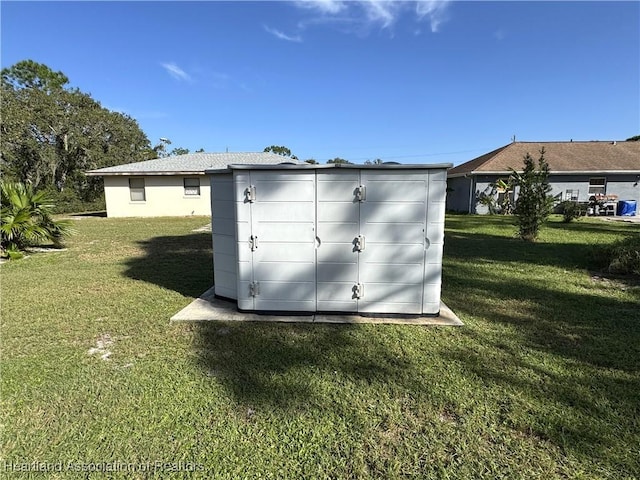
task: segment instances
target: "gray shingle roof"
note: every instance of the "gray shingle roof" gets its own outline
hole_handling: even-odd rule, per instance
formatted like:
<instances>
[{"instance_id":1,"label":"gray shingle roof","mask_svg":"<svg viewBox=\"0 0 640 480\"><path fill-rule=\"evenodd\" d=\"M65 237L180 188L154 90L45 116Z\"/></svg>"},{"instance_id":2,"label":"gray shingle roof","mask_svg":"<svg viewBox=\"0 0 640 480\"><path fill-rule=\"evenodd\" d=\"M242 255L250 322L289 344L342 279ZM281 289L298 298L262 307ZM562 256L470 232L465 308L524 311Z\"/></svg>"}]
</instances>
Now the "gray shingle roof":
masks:
<instances>
[{"instance_id":1,"label":"gray shingle roof","mask_svg":"<svg viewBox=\"0 0 640 480\"><path fill-rule=\"evenodd\" d=\"M467 174L476 174L502 172L509 172L511 168L522 169L524 155L529 153L536 161L539 157L539 150L544 147L545 151L545 158L549 165L551 172L565 173L578 172L627 172L635 174L640 173L640 142L618 141L593 141L577 142L515 142L507 145L450 169L448 173L449 177Z\"/></svg>"},{"instance_id":2,"label":"gray shingle roof","mask_svg":"<svg viewBox=\"0 0 640 480\"><path fill-rule=\"evenodd\" d=\"M145 175L204 174L205 170L226 168L230 164L277 164L285 162L299 163L292 159L268 152L244 152L240 153L195 153L173 156L103 168L86 172L90 176L135 175Z\"/></svg>"}]
</instances>

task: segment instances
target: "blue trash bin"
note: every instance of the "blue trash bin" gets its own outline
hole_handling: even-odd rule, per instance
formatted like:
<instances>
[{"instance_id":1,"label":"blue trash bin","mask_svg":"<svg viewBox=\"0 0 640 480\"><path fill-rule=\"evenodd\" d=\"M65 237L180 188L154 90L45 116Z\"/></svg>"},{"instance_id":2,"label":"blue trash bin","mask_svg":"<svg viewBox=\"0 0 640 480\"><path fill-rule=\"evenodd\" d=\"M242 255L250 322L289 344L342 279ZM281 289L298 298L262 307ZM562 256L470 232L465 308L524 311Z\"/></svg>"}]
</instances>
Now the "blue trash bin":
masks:
<instances>
[{"instance_id":1,"label":"blue trash bin","mask_svg":"<svg viewBox=\"0 0 640 480\"><path fill-rule=\"evenodd\" d=\"M637 200L625 200L618 202L617 215L620 216L635 216L637 211Z\"/></svg>"}]
</instances>

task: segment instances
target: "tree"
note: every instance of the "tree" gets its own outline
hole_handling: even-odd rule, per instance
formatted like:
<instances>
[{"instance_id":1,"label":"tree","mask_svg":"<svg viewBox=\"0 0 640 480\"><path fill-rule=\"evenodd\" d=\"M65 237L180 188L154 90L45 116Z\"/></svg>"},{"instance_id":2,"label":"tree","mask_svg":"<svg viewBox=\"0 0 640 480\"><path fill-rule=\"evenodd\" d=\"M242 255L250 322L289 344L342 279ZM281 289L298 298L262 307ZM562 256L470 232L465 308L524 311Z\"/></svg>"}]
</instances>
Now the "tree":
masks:
<instances>
[{"instance_id":1,"label":"tree","mask_svg":"<svg viewBox=\"0 0 640 480\"><path fill-rule=\"evenodd\" d=\"M62 239L72 233L69 221L60 220L56 221L52 218L53 206L50 199L44 191L35 192L31 186L20 183L13 183L1 182L0 187L1 196L0 205L0 248L2 256L8 256L12 258L20 258L22 255L21 251L30 246L50 242L59 247Z\"/></svg>"},{"instance_id":2,"label":"tree","mask_svg":"<svg viewBox=\"0 0 640 480\"><path fill-rule=\"evenodd\" d=\"M314 165L319 163L315 160L316 159L311 158L306 160L303 162Z\"/></svg>"},{"instance_id":3,"label":"tree","mask_svg":"<svg viewBox=\"0 0 640 480\"><path fill-rule=\"evenodd\" d=\"M55 72L45 65L29 60L25 60L17 63L11 67L2 69L1 73L2 79L2 83L16 90L27 88L50 92L63 89L70 80L61 71Z\"/></svg>"},{"instance_id":4,"label":"tree","mask_svg":"<svg viewBox=\"0 0 640 480\"><path fill-rule=\"evenodd\" d=\"M331 159L327 161L327 164L351 164L353 163L345 159L343 159L339 157L335 157L334 159Z\"/></svg>"},{"instance_id":5,"label":"tree","mask_svg":"<svg viewBox=\"0 0 640 480\"><path fill-rule=\"evenodd\" d=\"M190 150L187 148L179 147L175 147L169 154L169 156L182 155L190 153Z\"/></svg>"},{"instance_id":6,"label":"tree","mask_svg":"<svg viewBox=\"0 0 640 480\"><path fill-rule=\"evenodd\" d=\"M204 148L201 148L197 150L196 149L195 153L203 153L205 152Z\"/></svg>"},{"instance_id":7,"label":"tree","mask_svg":"<svg viewBox=\"0 0 640 480\"><path fill-rule=\"evenodd\" d=\"M160 158L164 158L170 155L167 151L167 146L171 144L171 140L167 138L161 137L156 145L152 147L152 152L151 159Z\"/></svg>"},{"instance_id":8,"label":"tree","mask_svg":"<svg viewBox=\"0 0 640 480\"><path fill-rule=\"evenodd\" d=\"M635 135L637 136L633 136L625 140L628 141L640 141L640 135Z\"/></svg>"},{"instance_id":9,"label":"tree","mask_svg":"<svg viewBox=\"0 0 640 480\"><path fill-rule=\"evenodd\" d=\"M266 152L270 152L283 156L288 157L294 160L298 160L297 156L293 155L290 149L284 146L279 146L274 145L267 147L262 151Z\"/></svg>"},{"instance_id":10,"label":"tree","mask_svg":"<svg viewBox=\"0 0 640 480\"><path fill-rule=\"evenodd\" d=\"M88 170L148 159L153 152L148 139L135 120L127 115L105 109L89 95L78 90L67 87L68 79L62 72L55 72L45 65L28 60L2 70L2 122L0 126L0 170L5 180L30 184L36 190L47 189L53 192L72 191L75 196L84 201L90 201L100 197L102 193L102 179L95 177L85 177L84 172Z\"/></svg>"},{"instance_id":11,"label":"tree","mask_svg":"<svg viewBox=\"0 0 640 480\"><path fill-rule=\"evenodd\" d=\"M384 163L381 159L378 158L374 160L367 160L363 163L366 165L380 165Z\"/></svg>"},{"instance_id":12,"label":"tree","mask_svg":"<svg viewBox=\"0 0 640 480\"><path fill-rule=\"evenodd\" d=\"M521 174L512 169L513 183L519 187L519 192L515 207L515 213L519 230L519 236L526 241L535 241L538 235L540 227L546 220L551 212L552 198L548 195L551 190L548 179L549 175L549 167L544 157L545 151L542 147L537 165L528 152L524 158L524 168Z\"/></svg>"}]
</instances>

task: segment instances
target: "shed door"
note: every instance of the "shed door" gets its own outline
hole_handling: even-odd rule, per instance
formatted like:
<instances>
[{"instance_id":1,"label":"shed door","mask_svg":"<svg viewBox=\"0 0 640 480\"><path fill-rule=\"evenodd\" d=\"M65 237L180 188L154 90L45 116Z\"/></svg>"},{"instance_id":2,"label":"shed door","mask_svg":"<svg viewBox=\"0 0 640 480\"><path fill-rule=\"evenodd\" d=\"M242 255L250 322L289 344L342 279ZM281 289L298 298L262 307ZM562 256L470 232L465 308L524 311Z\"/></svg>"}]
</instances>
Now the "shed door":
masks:
<instances>
[{"instance_id":1,"label":"shed door","mask_svg":"<svg viewBox=\"0 0 640 480\"><path fill-rule=\"evenodd\" d=\"M360 213L360 204L355 195L355 191L360 185L360 174L358 170L344 169L333 169L329 171L317 170L317 234L318 238L317 259L317 306L319 311L348 312L357 312L358 304L353 288L358 283L358 254L354 247L354 239L359 235Z\"/></svg>"},{"instance_id":2,"label":"shed door","mask_svg":"<svg viewBox=\"0 0 640 480\"><path fill-rule=\"evenodd\" d=\"M237 209L243 212L238 217L238 249L239 255L238 304L241 309L284 311L316 311L315 232L315 172L257 171L238 171L236 191L242 197L237 199Z\"/></svg>"},{"instance_id":3,"label":"shed door","mask_svg":"<svg viewBox=\"0 0 640 480\"><path fill-rule=\"evenodd\" d=\"M428 173L393 171L374 171L345 169L331 172L317 171L317 233L319 240L317 252L317 306L319 311L336 311L370 313L395 313L422 314L425 255L425 227L427 216Z\"/></svg>"},{"instance_id":4,"label":"shed door","mask_svg":"<svg viewBox=\"0 0 640 480\"><path fill-rule=\"evenodd\" d=\"M365 245L359 255L359 282L362 288L358 302L358 311L362 313L393 313L422 314L425 250L425 230L427 214L428 173L393 171L380 171L362 170L361 175L361 183L365 187L366 199L360 203L360 235L364 237Z\"/></svg>"}]
</instances>

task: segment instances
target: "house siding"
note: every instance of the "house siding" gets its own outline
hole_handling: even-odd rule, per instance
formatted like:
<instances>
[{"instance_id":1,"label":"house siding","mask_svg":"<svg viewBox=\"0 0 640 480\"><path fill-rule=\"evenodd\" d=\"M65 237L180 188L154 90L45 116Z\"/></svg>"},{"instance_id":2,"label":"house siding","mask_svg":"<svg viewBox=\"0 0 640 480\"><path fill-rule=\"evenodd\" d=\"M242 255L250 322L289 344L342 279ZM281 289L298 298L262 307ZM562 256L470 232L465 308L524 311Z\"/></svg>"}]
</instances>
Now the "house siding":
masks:
<instances>
[{"instance_id":1,"label":"house siding","mask_svg":"<svg viewBox=\"0 0 640 480\"><path fill-rule=\"evenodd\" d=\"M609 194L617 194L620 200L635 200L640 206L640 182L639 175L612 175L606 176L607 180L606 192ZM637 215L640 215L640 211L637 211Z\"/></svg>"},{"instance_id":2,"label":"house siding","mask_svg":"<svg viewBox=\"0 0 640 480\"><path fill-rule=\"evenodd\" d=\"M480 175L474 177L474 198L472 204L472 211L469 213L486 214L490 213L488 207L479 203L479 198L483 193L488 195L492 190L491 184L495 182L498 178L502 178L502 176L494 176Z\"/></svg>"},{"instance_id":3,"label":"house siding","mask_svg":"<svg viewBox=\"0 0 640 480\"><path fill-rule=\"evenodd\" d=\"M204 215L210 215L210 186L207 177L203 175L191 174L193 175L135 176L104 176L105 197L108 217L150 217ZM131 201L129 183L129 178L144 178L145 184L145 201ZM185 196L183 178L200 178L200 196Z\"/></svg>"},{"instance_id":4,"label":"house siding","mask_svg":"<svg viewBox=\"0 0 640 480\"><path fill-rule=\"evenodd\" d=\"M457 212L469 212L469 197L473 180L472 177L458 177L448 179L447 183L446 208L448 211Z\"/></svg>"},{"instance_id":5,"label":"house siding","mask_svg":"<svg viewBox=\"0 0 640 480\"><path fill-rule=\"evenodd\" d=\"M553 174L549 176L549 182L552 188L551 195L558 201L564 200L566 190L578 190L578 202L589 202L589 182L591 178L606 178L606 193L610 195L617 195L620 200L634 200L640 204L640 183L635 185L638 176L634 174L601 174L596 173L575 175L567 174ZM454 189L455 198L447 196L447 206L449 210L483 214L489 213L486 206L479 204L478 199L482 193L489 194L492 189L491 184L504 176L490 175L475 175L474 180L474 185L472 190L457 187L466 183L468 188L470 178L457 177L448 179L449 185ZM469 207L469 191L474 191L474 196L471 202L471 211ZM464 179L464 183L458 181Z\"/></svg>"},{"instance_id":6,"label":"house siding","mask_svg":"<svg viewBox=\"0 0 640 480\"><path fill-rule=\"evenodd\" d=\"M606 193L610 195L617 195L620 200L640 200L640 186L634 186L636 175L630 174L594 174L590 175L550 175L549 179L552 187L552 195L559 200L564 200L565 191L569 189L579 191L578 202L588 202L590 196L588 192L589 188L589 182L591 178L605 178L606 182Z\"/></svg>"}]
</instances>

